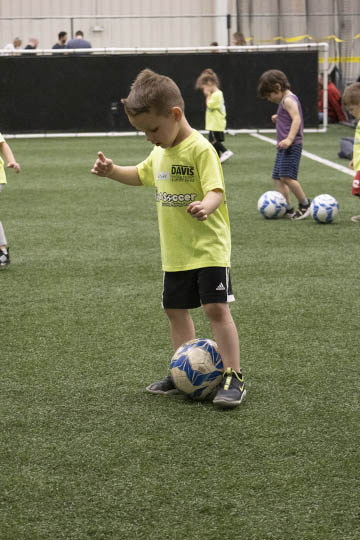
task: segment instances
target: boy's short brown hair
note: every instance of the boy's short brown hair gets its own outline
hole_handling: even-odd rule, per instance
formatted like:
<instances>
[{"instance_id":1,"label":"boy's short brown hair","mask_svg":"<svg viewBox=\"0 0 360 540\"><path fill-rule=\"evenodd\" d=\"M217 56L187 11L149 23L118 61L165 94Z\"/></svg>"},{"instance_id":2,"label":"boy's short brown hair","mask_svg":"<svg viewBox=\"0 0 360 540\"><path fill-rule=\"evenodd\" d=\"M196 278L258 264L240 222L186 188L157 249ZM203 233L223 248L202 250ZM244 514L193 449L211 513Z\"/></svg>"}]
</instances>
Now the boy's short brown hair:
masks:
<instances>
[{"instance_id":1,"label":"boy's short brown hair","mask_svg":"<svg viewBox=\"0 0 360 540\"><path fill-rule=\"evenodd\" d=\"M356 105L360 104L360 82L357 82L352 84L346 88L345 89L342 98L342 104L346 107L350 105Z\"/></svg>"},{"instance_id":2,"label":"boy's short brown hair","mask_svg":"<svg viewBox=\"0 0 360 540\"><path fill-rule=\"evenodd\" d=\"M158 74L149 69L143 69L137 76L131 87L129 95L125 98L121 100L124 105L126 114L130 116L136 116L142 113L154 112L157 114L167 116L171 111L172 107L179 107L184 112L184 102L179 88L173 80L166 76Z\"/></svg>"},{"instance_id":3,"label":"boy's short brown hair","mask_svg":"<svg viewBox=\"0 0 360 540\"><path fill-rule=\"evenodd\" d=\"M266 98L270 93L276 91L279 87L276 85L280 85L280 90L284 91L291 88L291 87L286 75L282 71L273 69L265 72L261 75L258 82L257 91L258 96L262 98Z\"/></svg>"}]
</instances>

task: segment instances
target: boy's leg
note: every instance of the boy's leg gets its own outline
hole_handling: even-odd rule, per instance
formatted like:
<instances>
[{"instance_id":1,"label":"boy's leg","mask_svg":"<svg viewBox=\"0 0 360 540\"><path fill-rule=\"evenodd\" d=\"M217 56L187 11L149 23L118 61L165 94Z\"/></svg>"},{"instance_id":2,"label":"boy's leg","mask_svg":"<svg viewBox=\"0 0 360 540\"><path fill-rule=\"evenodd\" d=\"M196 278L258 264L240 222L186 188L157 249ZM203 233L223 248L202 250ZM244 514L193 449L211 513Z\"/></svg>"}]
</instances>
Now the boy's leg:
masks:
<instances>
[{"instance_id":1,"label":"boy's leg","mask_svg":"<svg viewBox=\"0 0 360 540\"><path fill-rule=\"evenodd\" d=\"M190 271L170 272L164 272L162 302L163 306L169 320L170 333L174 351L184 343L195 338L195 330L192 318L188 310L201 306L197 283L197 270ZM160 394L169 394L178 392L172 380L169 373L163 380L154 382L145 389L149 392Z\"/></svg>"},{"instance_id":2,"label":"boy's leg","mask_svg":"<svg viewBox=\"0 0 360 540\"><path fill-rule=\"evenodd\" d=\"M290 191L288 185L282 180L284 179L279 179L273 178L275 185L276 190L280 192L285 198L287 203L287 206L285 216L291 218L295 215L295 211L290 199Z\"/></svg>"},{"instance_id":3,"label":"boy's leg","mask_svg":"<svg viewBox=\"0 0 360 540\"><path fill-rule=\"evenodd\" d=\"M7 246L7 242L5 234L2 224L0 220L0 249L8 247Z\"/></svg>"},{"instance_id":4,"label":"boy's leg","mask_svg":"<svg viewBox=\"0 0 360 540\"><path fill-rule=\"evenodd\" d=\"M240 349L237 329L232 317L228 303L204 304L204 309L209 319L214 337L217 343L222 360L224 369L223 378L215 397L213 401L214 404L224 408L234 408L240 404L246 395L246 390L245 385L240 368Z\"/></svg>"},{"instance_id":5,"label":"boy's leg","mask_svg":"<svg viewBox=\"0 0 360 540\"><path fill-rule=\"evenodd\" d=\"M9 249L7 247L7 241L6 239L4 230L1 221L0 224L0 267L2 268L6 266L10 263Z\"/></svg>"},{"instance_id":6,"label":"boy's leg","mask_svg":"<svg viewBox=\"0 0 360 540\"><path fill-rule=\"evenodd\" d=\"M204 310L209 320L214 338L218 346L220 354L222 358L224 369L229 367L235 371L240 373L240 350L238 332L230 311L229 305L226 303L212 303L204 305Z\"/></svg>"},{"instance_id":7,"label":"boy's leg","mask_svg":"<svg viewBox=\"0 0 360 540\"><path fill-rule=\"evenodd\" d=\"M184 343L195 338L195 330L193 321L187 309L164 309L169 319L170 333L173 345L174 351ZM164 394L169 395L178 392L169 373L163 379L152 383L146 387L147 391L154 394Z\"/></svg>"},{"instance_id":8,"label":"boy's leg","mask_svg":"<svg viewBox=\"0 0 360 540\"><path fill-rule=\"evenodd\" d=\"M290 197L290 193L289 189L287 185L283 180L284 179L277 179L273 178L273 182L274 180L276 190L280 192L285 198L289 206L290 205L291 205Z\"/></svg>"},{"instance_id":9,"label":"boy's leg","mask_svg":"<svg viewBox=\"0 0 360 540\"><path fill-rule=\"evenodd\" d=\"M288 177L283 177L285 178L281 178L281 179L295 196L299 202L300 203L306 202L307 198L298 180L293 179Z\"/></svg>"},{"instance_id":10,"label":"boy's leg","mask_svg":"<svg viewBox=\"0 0 360 540\"><path fill-rule=\"evenodd\" d=\"M296 220L300 220L305 218L310 215L310 211L311 201L307 198L305 193L302 188L300 183L296 180L288 177L283 179L284 181L295 196L299 203L298 209L292 217Z\"/></svg>"},{"instance_id":11,"label":"boy's leg","mask_svg":"<svg viewBox=\"0 0 360 540\"><path fill-rule=\"evenodd\" d=\"M298 209L291 217L296 220L306 218L309 214L311 201L309 201L304 192L301 185L297 179L302 150L302 144L295 144L284 150L282 149L278 150L276 161L275 163L273 177L280 179L296 197L299 203Z\"/></svg>"},{"instance_id":12,"label":"boy's leg","mask_svg":"<svg viewBox=\"0 0 360 540\"><path fill-rule=\"evenodd\" d=\"M170 333L174 351L184 343L190 340L195 339L195 329L192 317L187 309L164 309L169 319Z\"/></svg>"},{"instance_id":13,"label":"boy's leg","mask_svg":"<svg viewBox=\"0 0 360 540\"><path fill-rule=\"evenodd\" d=\"M175 351L185 342L195 338L195 329L193 321L190 314L187 309L165 309L165 312L168 317L170 326L170 335L174 350ZM177 394L178 392L170 375L166 375L161 381L155 381L145 388L151 394Z\"/></svg>"}]
</instances>

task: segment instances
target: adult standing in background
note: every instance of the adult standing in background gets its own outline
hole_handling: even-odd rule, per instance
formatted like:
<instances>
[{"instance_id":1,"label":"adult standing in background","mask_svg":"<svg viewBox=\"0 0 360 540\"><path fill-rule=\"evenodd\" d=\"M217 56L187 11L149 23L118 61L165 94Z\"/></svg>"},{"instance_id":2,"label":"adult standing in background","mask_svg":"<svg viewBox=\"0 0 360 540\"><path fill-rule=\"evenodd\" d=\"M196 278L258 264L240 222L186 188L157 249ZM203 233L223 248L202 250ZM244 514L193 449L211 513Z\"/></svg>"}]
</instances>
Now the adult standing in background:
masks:
<instances>
[{"instance_id":1,"label":"adult standing in background","mask_svg":"<svg viewBox=\"0 0 360 540\"><path fill-rule=\"evenodd\" d=\"M76 32L75 37L75 38L68 41L66 47L66 48L71 49L79 49L92 48L91 43L88 41L84 39L84 33L80 30Z\"/></svg>"},{"instance_id":2,"label":"adult standing in background","mask_svg":"<svg viewBox=\"0 0 360 540\"><path fill-rule=\"evenodd\" d=\"M65 49L66 47L67 36L67 32L63 31L60 31L58 35L58 41L53 45L52 49Z\"/></svg>"}]
</instances>

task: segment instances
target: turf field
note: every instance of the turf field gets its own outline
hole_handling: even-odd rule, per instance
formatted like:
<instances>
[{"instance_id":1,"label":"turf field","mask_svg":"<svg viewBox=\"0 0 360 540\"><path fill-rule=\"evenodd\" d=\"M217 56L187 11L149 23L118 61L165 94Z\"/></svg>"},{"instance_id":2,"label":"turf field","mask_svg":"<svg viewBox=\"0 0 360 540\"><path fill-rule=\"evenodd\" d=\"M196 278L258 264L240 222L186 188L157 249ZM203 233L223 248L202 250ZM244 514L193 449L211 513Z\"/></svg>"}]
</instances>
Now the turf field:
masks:
<instances>
[{"instance_id":1,"label":"turf field","mask_svg":"<svg viewBox=\"0 0 360 540\"><path fill-rule=\"evenodd\" d=\"M216 410L211 403L200 404L177 397L165 398L144 393L145 385L165 375L171 354L167 320L160 307L162 279L154 195L151 189L127 187L89 174L98 149L122 164L138 164L152 147L142 137L8 140L23 171L18 175L8 172L8 186L1 195L1 216L11 249L12 265L1 272L0 540L170 539L181 540L358 540L360 536L359 427L359 288L360 226L350 222L351 215L360 214L360 201L351 196L351 176L303 157L299 177L309 197L328 192L340 202L340 220L328 226L311 221L265 220L255 210L259 195L272 188L271 177L275 146L243 134L225 140L235 156L224 165L233 241L232 278L237 300L231 309L240 332L243 368L249 395L240 407L232 411ZM346 166L347 162L337 158L340 138L354 133L350 127L331 126L327 134L306 134L304 149ZM200 309L194 312L198 337L210 337L209 328Z\"/></svg>"}]
</instances>

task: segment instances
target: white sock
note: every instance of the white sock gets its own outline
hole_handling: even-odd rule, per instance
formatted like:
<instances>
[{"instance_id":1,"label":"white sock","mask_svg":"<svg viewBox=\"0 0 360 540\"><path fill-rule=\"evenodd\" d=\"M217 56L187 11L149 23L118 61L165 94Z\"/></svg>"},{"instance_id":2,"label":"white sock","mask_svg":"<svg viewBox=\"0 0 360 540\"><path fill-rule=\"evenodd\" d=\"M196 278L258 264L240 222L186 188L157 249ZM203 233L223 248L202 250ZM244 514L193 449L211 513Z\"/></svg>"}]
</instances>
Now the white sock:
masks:
<instances>
[{"instance_id":1,"label":"white sock","mask_svg":"<svg viewBox=\"0 0 360 540\"><path fill-rule=\"evenodd\" d=\"M5 234L2 223L0 221L0 246L6 246L7 244L7 242Z\"/></svg>"}]
</instances>

